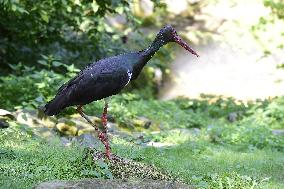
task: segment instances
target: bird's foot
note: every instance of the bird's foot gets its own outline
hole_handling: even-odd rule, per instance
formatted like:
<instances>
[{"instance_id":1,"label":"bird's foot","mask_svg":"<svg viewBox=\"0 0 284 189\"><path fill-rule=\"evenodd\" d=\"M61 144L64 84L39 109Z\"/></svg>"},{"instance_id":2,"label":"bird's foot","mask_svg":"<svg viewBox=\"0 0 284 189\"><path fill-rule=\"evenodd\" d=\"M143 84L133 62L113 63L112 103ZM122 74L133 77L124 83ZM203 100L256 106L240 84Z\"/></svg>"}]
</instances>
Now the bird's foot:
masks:
<instances>
[{"instance_id":1,"label":"bird's foot","mask_svg":"<svg viewBox=\"0 0 284 189\"><path fill-rule=\"evenodd\" d=\"M112 159L111 158L111 153L110 149L106 149L105 155L108 160Z\"/></svg>"},{"instance_id":2,"label":"bird's foot","mask_svg":"<svg viewBox=\"0 0 284 189\"><path fill-rule=\"evenodd\" d=\"M105 147L105 155L107 159L111 159L111 153L109 141L107 139L106 137L106 139L103 143Z\"/></svg>"},{"instance_id":3,"label":"bird's foot","mask_svg":"<svg viewBox=\"0 0 284 189\"><path fill-rule=\"evenodd\" d=\"M104 144L105 148L105 154L107 159L110 159L111 155L110 146L106 133L102 132L99 132L98 136L102 143Z\"/></svg>"},{"instance_id":4,"label":"bird's foot","mask_svg":"<svg viewBox=\"0 0 284 189\"><path fill-rule=\"evenodd\" d=\"M104 135L101 140L102 144L103 143L105 147L105 155L107 159L110 159L111 157L111 153L109 141L108 142L107 137L104 136L106 135Z\"/></svg>"}]
</instances>

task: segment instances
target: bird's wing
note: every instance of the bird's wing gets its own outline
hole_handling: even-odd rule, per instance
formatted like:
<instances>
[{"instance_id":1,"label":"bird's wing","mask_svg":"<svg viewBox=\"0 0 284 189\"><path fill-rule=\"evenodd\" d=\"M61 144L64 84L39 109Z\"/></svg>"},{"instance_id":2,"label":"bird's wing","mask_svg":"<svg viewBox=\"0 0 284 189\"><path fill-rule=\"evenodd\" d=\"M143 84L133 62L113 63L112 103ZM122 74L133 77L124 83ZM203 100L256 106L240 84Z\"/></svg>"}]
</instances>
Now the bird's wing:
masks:
<instances>
[{"instance_id":1,"label":"bird's wing","mask_svg":"<svg viewBox=\"0 0 284 189\"><path fill-rule=\"evenodd\" d=\"M65 89L71 86L76 83L78 83L78 81L80 81L83 76L83 71L80 71L76 76L64 84L58 89L57 94L59 94Z\"/></svg>"},{"instance_id":2,"label":"bird's wing","mask_svg":"<svg viewBox=\"0 0 284 189\"><path fill-rule=\"evenodd\" d=\"M130 81L132 76L132 72L130 69L122 68L117 68L113 69L109 68L104 68L106 69L102 69L98 76L98 81L102 81L108 83L111 81L115 83L120 85L122 87L126 86Z\"/></svg>"},{"instance_id":3,"label":"bird's wing","mask_svg":"<svg viewBox=\"0 0 284 189\"><path fill-rule=\"evenodd\" d=\"M89 64L83 69L73 78L68 81L64 84L58 89L57 94L59 94L65 90L63 89L65 89L73 85L74 84L78 83L84 76L84 73L94 66L95 64L96 63L93 63Z\"/></svg>"},{"instance_id":4,"label":"bird's wing","mask_svg":"<svg viewBox=\"0 0 284 189\"><path fill-rule=\"evenodd\" d=\"M127 85L131 78L131 71L124 67L117 67L113 68L112 66L108 65L110 67L95 69L85 70L81 77L78 77L69 83L66 90L62 89L67 92L66 93L65 97L68 97L70 100L69 105L80 105L89 103L93 101L108 97L114 95L118 93Z\"/></svg>"}]
</instances>

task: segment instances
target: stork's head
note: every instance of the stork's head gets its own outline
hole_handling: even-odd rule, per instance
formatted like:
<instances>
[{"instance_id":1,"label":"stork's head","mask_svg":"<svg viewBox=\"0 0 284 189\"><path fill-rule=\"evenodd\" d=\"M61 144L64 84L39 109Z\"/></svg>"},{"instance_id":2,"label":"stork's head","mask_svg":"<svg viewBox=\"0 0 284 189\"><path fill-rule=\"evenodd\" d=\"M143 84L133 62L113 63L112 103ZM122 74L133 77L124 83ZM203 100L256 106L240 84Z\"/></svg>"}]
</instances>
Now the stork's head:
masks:
<instances>
[{"instance_id":1,"label":"stork's head","mask_svg":"<svg viewBox=\"0 0 284 189\"><path fill-rule=\"evenodd\" d=\"M167 43L168 42L175 42L177 43L185 49L198 57L200 56L185 42L181 39L174 28L171 25L167 25L161 29L157 35L156 39L164 41Z\"/></svg>"}]
</instances>

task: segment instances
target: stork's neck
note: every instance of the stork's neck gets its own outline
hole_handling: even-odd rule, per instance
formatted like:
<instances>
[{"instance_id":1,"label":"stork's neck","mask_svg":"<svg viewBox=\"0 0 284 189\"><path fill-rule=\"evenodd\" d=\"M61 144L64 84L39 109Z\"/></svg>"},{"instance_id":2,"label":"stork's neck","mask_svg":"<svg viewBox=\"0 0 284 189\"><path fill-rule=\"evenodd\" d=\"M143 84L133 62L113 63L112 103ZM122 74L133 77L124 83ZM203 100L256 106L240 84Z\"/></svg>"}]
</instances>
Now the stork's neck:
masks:
<instances>
[{"instance_id":1,"label":"stork's neck","mask_svg":"<svg viewBox=\"0 0 284 189\"><path fill-rule=\"evenodd\" d=\"M168 42L161 38L160 35L161 34L158 34L155 39L149 47L142 52L143 56L147 59L147 61L151 59L156 52L164 45L168 43Z\"/></svg>"},{"instance_id":2,"label":"stork's neck","mask_svg":"<svg viewBox=\"0 0 284 189\"><path fill-rule=\"evenodd\" d=\"M137 78L142 69L153 56L162 46L168 43L166 40L162 39L161 35L162 34L158 33L155 39L149 47L144 50L140 51L139 54L140 59L139 61L134 63L133 68L133 75L132 80Z\"/></svg>"}]
</instances>

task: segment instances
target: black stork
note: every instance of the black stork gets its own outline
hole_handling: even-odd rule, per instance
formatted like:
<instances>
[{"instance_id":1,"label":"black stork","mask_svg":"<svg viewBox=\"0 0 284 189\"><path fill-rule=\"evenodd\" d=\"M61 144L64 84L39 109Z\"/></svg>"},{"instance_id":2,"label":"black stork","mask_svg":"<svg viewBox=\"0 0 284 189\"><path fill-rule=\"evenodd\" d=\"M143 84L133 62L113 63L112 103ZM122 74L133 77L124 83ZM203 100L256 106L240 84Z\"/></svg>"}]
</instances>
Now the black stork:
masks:
<instances>
[{"instance_id":1,"label":"black stork","mask_svg":"<svg viewBox=\"0 0 284 189\"><path fill-rule=\"evenodd\" d=\"M175 42L177 43L191 53L198 57L199 55L187 44L179 37L175 29L171 25L167 25L161 29L150 46L144 50L137 52L131 52L115 56L102 59L89 65L79 72L77 76L76 76L60 87L54 99L47 103L44 110L45 114L50 116L55 115L65 108L71 106L77 106L78 113L90 123L95 129L99 138L104 145L106 150L106 157L110 159L110 147L107 134L107 112L108 104L107 97L117 94L132 80L136 80L142 69L158 50L164 45L170 42ZM86 115L83 111L82 106L100 99L105 99L105 104L102 116L103 131L100 130Z\"/></svg>"}]
</instances>

